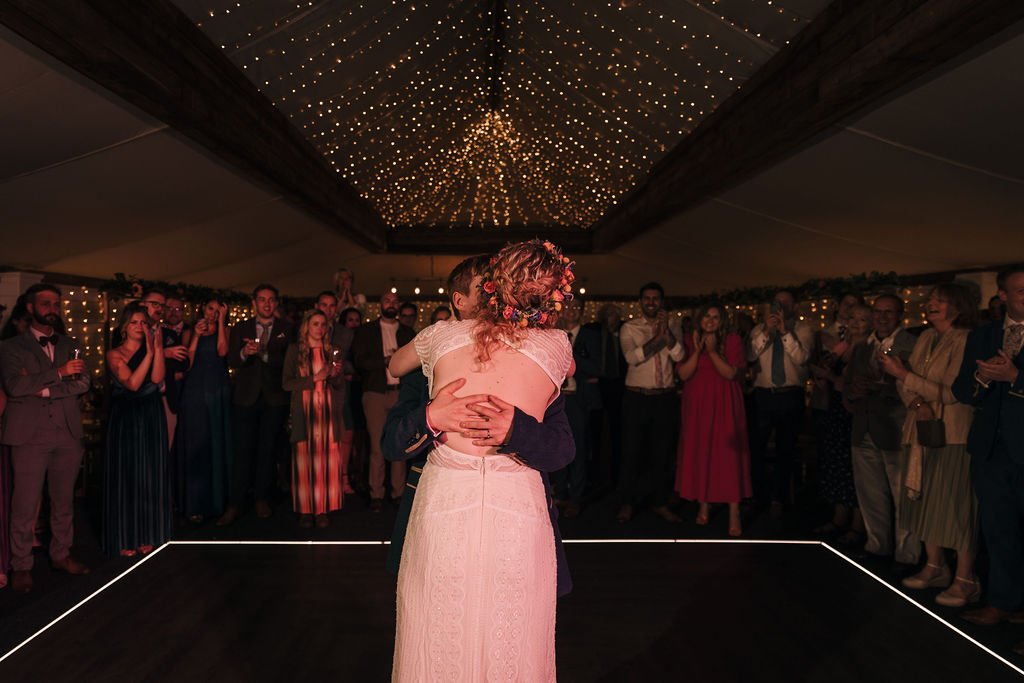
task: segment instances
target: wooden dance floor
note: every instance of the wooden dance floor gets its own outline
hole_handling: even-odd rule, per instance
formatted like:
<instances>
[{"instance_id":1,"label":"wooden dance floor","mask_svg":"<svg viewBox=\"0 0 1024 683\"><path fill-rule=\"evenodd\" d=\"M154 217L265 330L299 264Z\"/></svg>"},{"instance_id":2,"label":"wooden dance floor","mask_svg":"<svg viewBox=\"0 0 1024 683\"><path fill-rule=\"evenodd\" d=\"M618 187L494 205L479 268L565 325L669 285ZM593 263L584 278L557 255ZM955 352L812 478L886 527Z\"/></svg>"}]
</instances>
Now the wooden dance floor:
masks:
<instances>
[{"instance_id":1,"label":"wooden dance floor","mask_svg":"<svg viewBox=\"0 0 1024 683\"><path fill-rule=\"evenodd\" d=\"M559 682L690 681L989 681L1018 680L1020 673L819 544L699 543L583 543L567 547L576 585L573 594L559 603L557 637ZM394 627L394 579L383 571L384 545L228 544L169 544L0 662L0 680L9 681L284 681L288 680L385 681L389 679Z\"/></svg>"}]
</instances>

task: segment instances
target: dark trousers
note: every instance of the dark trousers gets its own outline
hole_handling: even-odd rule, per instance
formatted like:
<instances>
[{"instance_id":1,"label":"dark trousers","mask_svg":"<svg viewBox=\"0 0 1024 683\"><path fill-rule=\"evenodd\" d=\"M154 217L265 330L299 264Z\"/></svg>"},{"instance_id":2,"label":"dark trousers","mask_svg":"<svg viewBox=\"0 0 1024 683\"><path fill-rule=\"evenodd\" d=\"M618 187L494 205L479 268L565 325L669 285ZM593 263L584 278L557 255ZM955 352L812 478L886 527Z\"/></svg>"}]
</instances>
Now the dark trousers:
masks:
<instances>
[{"instance_id":1,"label":"dark trousers","mask_svg":"<svg viewBox=\"0 0 1024 683\"><path fill-rule=\"evenodd\" d=\"M1003 442L999 440L989 458L972 456L971 469L972 481L978 501L982 530L989 557L988 602L995 607L1008 611L1024 610L1024 533L1021 528L1024 523L1024 464L1010 456Z\"/></svg>"},{"instance_id":2,"label":"dark trousers","mask_svg":"<svg viewBox=\"0 0 1024 683\"><path fill-rule=\"evenodd\" d=\"M231 493L231 504L241 506L250 487L253 489L255 501L270 501L275 478L275 466L279 434L283 430L289 410L288 405L276 406L261 400L250 406L234 405L235 447Z\"/></svg>"},{"instance_id":3,"label":"dark trousers","mask_svg":"<svg viewBox=\"0 0 1024 683\"><path fill-rule=\"evenodd\" d=\"M674 482L674 468L680 420L679 396L674 392L656 395L646 395L626 389L622 402L623 457L620 478L620 498L622 503L637 506L649 502L653 507L668 504Z\"/></svg>"},{"instance_id":4,"label":"dark trousers","mask_svg":"<svg viewBox=\"0 0 1024 683\"><path fill-rule=\"evenodd\" d=\"M756 422L754 422L751 457L752 482L755 496L759 501L788 502L790 494L790 483L793 458L805 410L804 395L802 388L778 392L762 388L755 388ZM774 431L775 439L775 465L770 482L767 475L766 460L767 445Z\"/></svg>"},{"instance_id":5,"label":"dark trousers","mask_svg":"<svg viewBox=\"0 0 1024 683\"><path fill-rule=\"evenodd\" d=\"M624 382L622 378L601 378L599 382L602 405L601 409L592 413L590 423L591 442L594 455L594 472L602 485L607 484L614 488L618 482L622 457L622 403L624 391ZM605 430L607 425L607 439Z\"/></svg>"},{"instance_id":6,"label":"dark trousers","mask_svg":"<svg viewBox=\"0 0 1024 683\"><path fill-rule=\"evenodd\" d=\"M555 489L555 497L562 500L569 500L575 503L582 503L587 479L587 475L589 444L589 411L584 407L577 394L566 394L565 399L566 414L575 442L575 457L571 463L553 474L552 478Z\"/></svg>"}]
</instances>

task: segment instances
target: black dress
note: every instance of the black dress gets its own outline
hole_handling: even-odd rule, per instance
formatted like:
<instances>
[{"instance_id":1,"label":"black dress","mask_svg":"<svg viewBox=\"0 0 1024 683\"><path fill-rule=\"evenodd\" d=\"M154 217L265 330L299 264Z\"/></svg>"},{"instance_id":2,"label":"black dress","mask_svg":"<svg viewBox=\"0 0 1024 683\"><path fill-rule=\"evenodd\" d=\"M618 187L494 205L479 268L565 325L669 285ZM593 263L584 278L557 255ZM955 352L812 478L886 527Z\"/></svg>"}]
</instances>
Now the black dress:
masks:
<instances>
[{"instance_id":1,"label":"black dress","mask_svg":"<svg viewBox=\"0 0 1024 683\"><path fill-rule=\"evenodd\" d=\"M217 354L217 334L201 336L198 341L193 363L183 382L176 434L174 444L177 475L177 507L184 516L220 516L224 511L230 482L229 469L232 451L232 422L231 389L225 359Z\"/></svg>"},{"instance_id":2,"label":"black dress","mask_svg":"<svg viewBox=\"0 0 1024 683\"><path fill-rule=\"evenodd\" d=\"M103 517L103 547L110 556L122 550L133 550L143 546L158 546L170 539L172 530L171 492L167 466L168 450L166 419L159 389L148 377L137 391L131 391L116 380L112 379L112 394L105 447ZM142 346L127 363L134 372L143 360L146 350Z\"/></svg>"}]
</instances>

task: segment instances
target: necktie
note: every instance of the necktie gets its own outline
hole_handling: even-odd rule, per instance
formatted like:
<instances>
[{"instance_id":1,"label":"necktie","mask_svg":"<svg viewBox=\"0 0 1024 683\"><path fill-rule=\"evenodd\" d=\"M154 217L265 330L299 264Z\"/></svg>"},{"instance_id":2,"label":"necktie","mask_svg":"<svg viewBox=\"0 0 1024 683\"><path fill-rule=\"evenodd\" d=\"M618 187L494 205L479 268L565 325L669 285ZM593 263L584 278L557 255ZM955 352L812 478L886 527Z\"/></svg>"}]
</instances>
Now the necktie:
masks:
<instances>
[{"instance_id":1,"label":"necktie","mask_svg":"<svg viewBox=\"0 0 1024 683\"><path fill-rule=\"evenodd\" d=\"M1024 337L1024 324L1012 324L1007 327L1004 332L1003 345L1003 350L1006 355L1012 358L1016 356L1020 351Z\"/></svg>"},{"instance_id":2,"label":"necktie","mask_svg":"<svg viewBox=\"0 0 1024 683\"><path fill-rule=\"evenodd\" d=\"M58 336L56 335L40 337L39 336L38 340L41 346L46 347L47 345L51 345L55 346L58 340Z\"/></svg>"},{"instance_id":3,"label":"necktie","mask_svg":"<svg viewBox=\"0 0 1024 683\"><path fill-rule=\"evenodd\" d=\"M260 349L261 358L263 362L267 362L269 357L268 348L270 338L271 326L269 325L260 325L260 328L258 337L258 341Z\"/></svg>"},{"instance_id":4,"label":"necktie","mask_svg":"<svg viewBox=\"0 0 1024 683\"><path fill-rule=\"evenodd\" d=\"M772 343L771 374L771 379L773 387L780 387L785 386L786 380L784 355L785 353L781 334L776 333L773 338Z\"/></svg>"}]
</instances>

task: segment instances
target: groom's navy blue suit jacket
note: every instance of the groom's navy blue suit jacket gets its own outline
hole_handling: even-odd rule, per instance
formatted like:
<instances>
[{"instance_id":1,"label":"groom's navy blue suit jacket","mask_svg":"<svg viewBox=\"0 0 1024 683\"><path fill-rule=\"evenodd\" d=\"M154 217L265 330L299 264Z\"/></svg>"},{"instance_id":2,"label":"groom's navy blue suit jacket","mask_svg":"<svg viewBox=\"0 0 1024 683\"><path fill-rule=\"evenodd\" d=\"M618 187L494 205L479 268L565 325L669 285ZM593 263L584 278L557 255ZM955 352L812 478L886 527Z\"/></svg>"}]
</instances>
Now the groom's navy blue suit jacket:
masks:
<instances>
[{"instance_id":1,"label":"groom's navy blue suit jacket","mask_svg":"<svg viewBox=\"0 0 1024 683\"><path fill-rule=\"evenodd\" d=\"M387 563L388 570L397 574L415 490L429 451L433 448L435 440L426 424L426 407L429 397L426 378L420 370L402 377L398 401L388 415L381 441L383 455L389 460L410 462L406 486L397 516ZM548 474L563 468L575 458L575 442L566 416L563 397L559 396L547 409L542 423L516 408L511 431L506 445L498 449L499 453L516 456L522 463L539 471L545 487L555 542L558 572L557 593L561 597L571 591L572 584L557 521L557 509L554 505Z\"/></svg>"}]
</instances>

